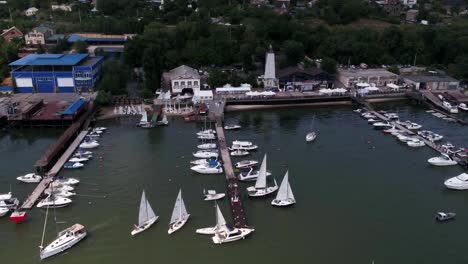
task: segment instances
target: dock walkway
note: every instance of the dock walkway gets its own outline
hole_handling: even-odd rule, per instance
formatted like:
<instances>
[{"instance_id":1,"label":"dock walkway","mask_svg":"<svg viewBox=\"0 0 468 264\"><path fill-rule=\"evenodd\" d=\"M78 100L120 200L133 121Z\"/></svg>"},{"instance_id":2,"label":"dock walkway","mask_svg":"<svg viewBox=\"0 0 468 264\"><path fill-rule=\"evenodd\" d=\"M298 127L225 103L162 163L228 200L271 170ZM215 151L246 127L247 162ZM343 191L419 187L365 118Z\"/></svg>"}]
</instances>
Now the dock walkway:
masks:
<instances>
[{"instance_id":1,"label":"dock walkway","mask_svg":"<svg viewBox=\"0 0 468 264\"><path fill-rule=\"evenodd\" d=\"M245 211L242 202L241 198L241 194L238 187L237 178L234 173L233 167L225 136L222 122L221 118L217 118L216 127L217 136L225 173L228 186L228 194L230 201L230 205L233 218L235 226L239 228L248 226Z\"/></svg>"},{"instance_id":2,"label":"dock walkway","mask_svg":"<svg viewBox=\"0 0 468 264\"><path fill-rule=\"evenodd\" d=\"M54 181L54 178L63 167L64 163L65 164L87 134L89 132L86 130L81 132L78 136L67 149L62 155L52 168L46 175L24 202L21 207L21 209L31 209L34 205L37 200L44 191L48 186L50 182Z\"/></svg>"}]
</instances>

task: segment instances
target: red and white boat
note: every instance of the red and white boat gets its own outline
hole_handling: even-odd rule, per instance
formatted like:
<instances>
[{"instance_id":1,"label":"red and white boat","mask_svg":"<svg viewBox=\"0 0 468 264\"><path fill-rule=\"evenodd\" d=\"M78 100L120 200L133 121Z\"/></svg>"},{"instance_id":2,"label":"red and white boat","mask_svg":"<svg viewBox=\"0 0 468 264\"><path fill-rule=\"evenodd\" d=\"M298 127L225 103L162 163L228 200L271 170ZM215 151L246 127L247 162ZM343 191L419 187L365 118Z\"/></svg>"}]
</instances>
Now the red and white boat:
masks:
<instances>
[{"instance_id":1,"label":"red and white boat","mask_svg":"<svg viewBox=\"0 0 468 264\"><path fill-rule=\"evenodd\" d=\"M27 212L25 211L14 211L10 216L10 220L14 222L16 222L16 224L20 224L25 220L27 216Z\"/></svg>"}]
</instances>

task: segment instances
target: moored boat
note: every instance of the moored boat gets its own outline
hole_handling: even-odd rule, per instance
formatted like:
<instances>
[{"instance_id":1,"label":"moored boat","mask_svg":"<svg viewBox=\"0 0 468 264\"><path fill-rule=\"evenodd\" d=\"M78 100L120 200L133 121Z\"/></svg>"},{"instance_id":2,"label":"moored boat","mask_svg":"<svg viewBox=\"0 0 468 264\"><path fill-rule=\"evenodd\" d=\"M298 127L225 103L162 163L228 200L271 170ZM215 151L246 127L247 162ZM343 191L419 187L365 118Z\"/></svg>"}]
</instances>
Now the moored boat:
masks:
<instances>
[{"instance_id":1,"label":"moored boat","mask_svg":"<svg viewBox=\"0 0 468 264\"><path fill-rule=\"evenodd\" d=\"M40 182L42 178L41 176L34 173L28 173L30 174L23 175L16 178L18 180L27 183L36 183Z\"/></svg>"},{"instance_id":2,"label":"moored boat","mask_svg":"<svg viewBox=\"0 0 468 264\"><path fill-rule=\"evenodd\" d=\"M464 190L468 189L468 174L466 173L461 173L461 174L455 177L450 178L445 181L444 184L447 188L457 190Z\"/></svg>"},{"instance_id":3,"label":"moored boat","mask_svg":"<svg viewBox=\"0 0 468 264\"><path fill-rule=\"evenodd\" d=\"M257 165L259 162L255 160L245 160L235 163L235 167L238 168L242 168L251 167Z\"/></svg>"},{"instance_id":4,"label":"moored boat","mask_svg":"<svg viewBox=\"0 0 468 264\"><path fill-rule=\"evenodd\" d=\"M444 153L441 153L441 156L435 157L428 159L428 163L432 164L430 165L441 166L447 166L456 165L458 164L457 161L453 160L450 156Z\"/></svg>"},{"instance_id":5,"label":"moored boat","mask_svg":"<svg viewBox=\"0 0 468 264\"><path fill-rule=\"evenodd\" d=\"M231 152L230 155L233 156L246 156L250 154L248 151L244 151L244 150L237 149L237 150Z\"/></svg>"},{"instance_id":6,"label":"moored boat","mask_svg":"<svg viewBox=\"0 0 468 264\"><path fill-rule=\"evenodd\" d=\"M256 180L255 185L247 188L248 194L249 196L254 197L266 196L278 190L278 186L276 182L276 180L274 180L275 185L273 186L267 186L266 180L267 174L266 168L267 164L267 155L265 154L259 171L259 175Z\"/></svg>"},{"instance_id":7,"label":"moored boat","mask_svg":"<svg viewBox=\"0 0 468 264\"><path fill-rule=\"evenodd\" d=\"M218 193L214 190L209 190L205 191L204 189L204 201L208 201L217 200L221 199L225 197L225 193Z\"/></svg>"}]
</instances>

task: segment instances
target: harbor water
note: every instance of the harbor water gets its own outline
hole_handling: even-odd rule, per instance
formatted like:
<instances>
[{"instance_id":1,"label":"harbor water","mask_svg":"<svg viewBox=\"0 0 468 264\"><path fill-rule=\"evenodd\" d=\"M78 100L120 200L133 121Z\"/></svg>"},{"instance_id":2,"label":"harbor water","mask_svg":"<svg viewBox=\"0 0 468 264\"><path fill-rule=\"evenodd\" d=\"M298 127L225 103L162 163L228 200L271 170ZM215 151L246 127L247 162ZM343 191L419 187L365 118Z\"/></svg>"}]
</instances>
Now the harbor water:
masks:
<instances>
[{"instance_id":1,"label":"harbor water","mask_svg":"<svg viewBox=\"0 0 468 264\"><path fill-rule=\"evenodd\" d=\"M193 123L185 123L179 118L169 119L169 126L147 130L135 128L138 118L125 118L103 121L97 125L110 127L100 141L101 146L94 150L94 158L81 170L63 170L60 175L79 178L82 182L77 186L73 204L66 208L50 210L45 239L46 243L54 239L57 232L77 222L87 227L88 237L66 253L44 260L49 263L71 264L94 263L107 264L150 263L247 263L272 264L288 262L297 263L357 264L374 262L379 264L408 263L468 263L468 257L464 252L468 230L468 192L451 191L444 188L443 181L462 172L462 167L431 167L426 160L438 154L428 148L411 149L390 136L373 129L366 121L348 107L332 108L328 107L234 112L226 114L226 124L240 123L244 128L237 131L225 131L229 142L236 139L253 141L260 148L248 158L262 159L264 153L268 153L268 169L279 184L287 171L298 204L288 208L274 208L270 203L274 197L251 199L242 193L248 222L256 231L243 241L219 245L212 244L210 236L195 235L195 229L215 225L214 203L203 201L202 189L215 189L219 192L225 191L226 183L224 175L199 175L189 170L189 162L199 142L194 134L202 127ZM45 131L19 130L0 135L0 192L6 192L11 188L15 196L24 199L35 186L16 182L15 177L32 171L34 163L55 139L59 137L61 131ZM35 208L28 212L28 221L16 226L5 217L0 218L0 255L2 263L28 264L39 263L39 249L46 210ZM439 133L455 145L468 145L468 127L434 117L423 109L403 104L381 104L377 108L398 112L402 120L410 120L422 124L423 128ZM132 238L130 232L137 221L139 201L143 188L159 220L153 227L142 234ZM171 235L167 234L169 220L179 187L191 217L182 229ZM457 212L456 220L445 223L435 223L434 214L440 210ZM227 221L232 221L228 201L224 199L218 203ZM315 142L306 143L305 136L311 129L319 133ZM242 190L254 183L240 183ZM242 159L233 157L234 162Z\"/></svg>"}]
</instances>

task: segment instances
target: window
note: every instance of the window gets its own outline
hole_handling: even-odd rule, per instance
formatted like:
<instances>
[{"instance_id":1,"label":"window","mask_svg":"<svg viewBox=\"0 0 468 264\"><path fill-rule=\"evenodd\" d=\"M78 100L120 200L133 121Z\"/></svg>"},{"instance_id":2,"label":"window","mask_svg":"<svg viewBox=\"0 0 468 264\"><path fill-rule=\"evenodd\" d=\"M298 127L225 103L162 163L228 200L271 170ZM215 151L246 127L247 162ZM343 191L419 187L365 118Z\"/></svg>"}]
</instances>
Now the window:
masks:
<instances>
[{"instance_id":1,"label":"window","mask_svg":"<svg viewBox=\"0 0 468 264\"><path fill-rule=\"evenodd\" d=\"M198 87L199 85L198 86L198 81L194 81L194 87Z\"/></svg>"},{"instance_id":2,"label":"window","mask_svg":"<svg viewBox=\"0 0 468 264\"><path fill-rule=\"evenodd\" d=\"M192 81L188 81L187 84L188 87L191 87L192 85Z\"/></svg>"},{"instance_id":3,"label":"window","mask_svg":"<svg viewBox=\"0 0 468 264\"><path fill-rule=\"evenodd\" d=\"M185 81L181 81L181 86L184 87L185 87Z\"/></svg>"},{"instance_id":4,"label":"window","mask_svg":"<svg viewBox=\"0 0 468 264\"><path fill-rule=\"evenodd\" d=\"M175 81L174 84L175 87L178 87L179 86L179 82L177 81Z\"/></svg>"}]
</instances>

